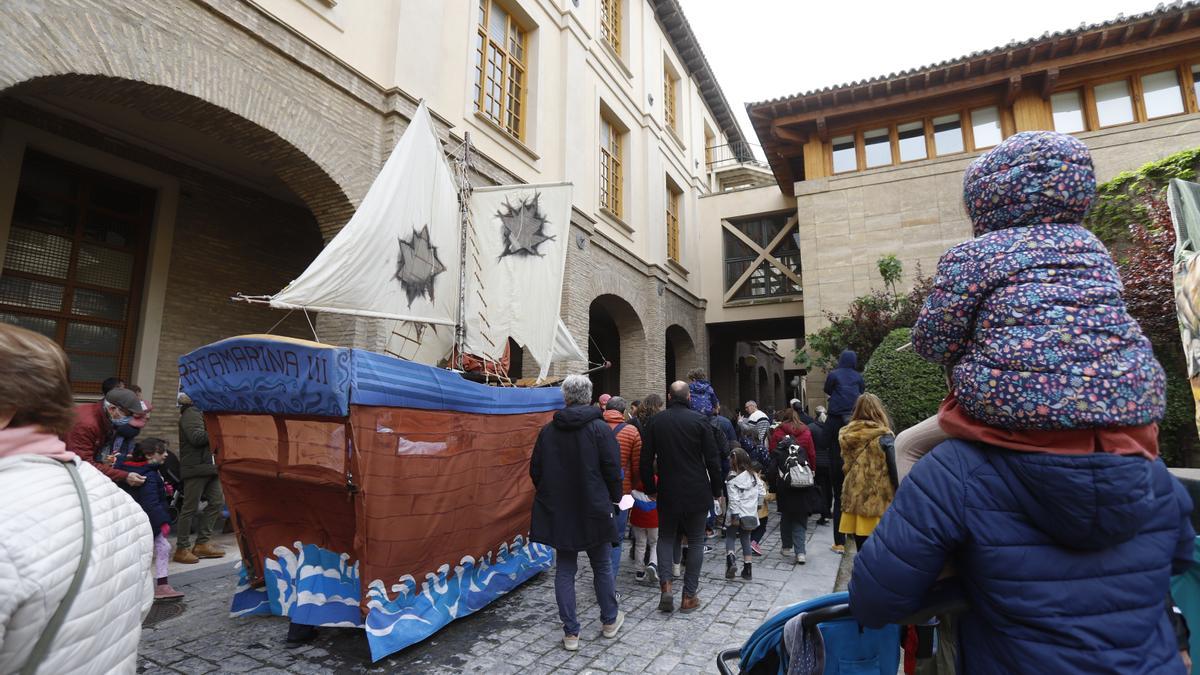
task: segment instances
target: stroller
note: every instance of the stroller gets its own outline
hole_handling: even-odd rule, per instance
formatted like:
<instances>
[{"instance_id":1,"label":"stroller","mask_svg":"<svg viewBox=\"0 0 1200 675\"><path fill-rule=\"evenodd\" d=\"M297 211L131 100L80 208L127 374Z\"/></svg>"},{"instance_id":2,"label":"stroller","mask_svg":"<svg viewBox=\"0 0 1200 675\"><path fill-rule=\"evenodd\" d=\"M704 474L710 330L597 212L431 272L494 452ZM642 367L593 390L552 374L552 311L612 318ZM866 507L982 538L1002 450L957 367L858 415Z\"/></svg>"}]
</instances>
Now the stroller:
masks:
<instances>
[{"instance_id":1,"label":"stroller","mask_svg":"<svg viewBox=\"0 0 1200 675\"><path fill-rule=\"evenodd\" d=\"M938 600L926 608L896 624L877 629L862 628L850 613L849 594L841 591L791 605L770 617L750 636L741 648L724 650L717 655L718 670L724 675L783 675L796 666L792 661L799 660L799 670L807 675L895 675L900 664L901 625L926 624L932 617L962 612L966 606L960 594L934 593ZM794 633L790 642L784 639L786 626L793 617L800 617L799 634ZM738 666L736 671L730 665L736 659Z\"/></svg>"}]
</instances>

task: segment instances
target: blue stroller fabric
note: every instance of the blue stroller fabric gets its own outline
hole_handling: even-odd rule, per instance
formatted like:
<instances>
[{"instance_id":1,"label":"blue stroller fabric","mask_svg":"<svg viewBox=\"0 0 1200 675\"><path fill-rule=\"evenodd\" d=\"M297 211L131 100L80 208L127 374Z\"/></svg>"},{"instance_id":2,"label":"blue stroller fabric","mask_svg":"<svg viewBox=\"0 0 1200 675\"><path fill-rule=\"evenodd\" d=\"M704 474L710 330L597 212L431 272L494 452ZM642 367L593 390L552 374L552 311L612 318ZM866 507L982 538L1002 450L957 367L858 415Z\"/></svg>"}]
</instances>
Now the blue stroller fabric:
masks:
<instances>
[{"instance_id":1,"label":"blue stroller fabric","mask_svg":"<svg viewBox=\"0 0 1200 675\"><path fill-rule=\"evenodd\" d=\"M824 654L811 654L809 663L824 663L823 674L828 675L893 675L898 671L900 660L900 632L898 626L891 625L878 629L864 629L852 618L821 623L818 627L821 636L805 636L805 642L820 648L823 642ZM783 639L786 624L796 616L825 607L848 603L848 593L842 592L823 596L788 606L769 618L747 639L740 651L740 669L742 673L769 673L784 675L788 673L790 658Z\"/></svg>"}]
</instances>

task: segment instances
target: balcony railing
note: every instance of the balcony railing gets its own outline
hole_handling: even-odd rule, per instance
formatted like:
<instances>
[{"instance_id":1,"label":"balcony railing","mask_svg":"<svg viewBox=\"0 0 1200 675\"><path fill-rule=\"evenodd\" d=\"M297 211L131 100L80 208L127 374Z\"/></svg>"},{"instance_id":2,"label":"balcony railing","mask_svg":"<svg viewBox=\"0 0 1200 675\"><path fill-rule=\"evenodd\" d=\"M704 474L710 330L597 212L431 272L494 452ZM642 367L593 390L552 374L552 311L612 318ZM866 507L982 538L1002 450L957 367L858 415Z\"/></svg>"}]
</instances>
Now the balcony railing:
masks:
<instances>
[{"instance_id":1,"label":"balcony railing","mask_svg":"<svg viewBox=\"0 0 1200 675\"><path fill-rule=\"evenodd\" d=\"M761 146L743 141L733 143L706 147L707 166L710 171L724 167L730 167L741 164L748 164L765 168L766 164L756 158L755 149L758 149L758 154L762 154Z\"/></svg>"}]
</instances>

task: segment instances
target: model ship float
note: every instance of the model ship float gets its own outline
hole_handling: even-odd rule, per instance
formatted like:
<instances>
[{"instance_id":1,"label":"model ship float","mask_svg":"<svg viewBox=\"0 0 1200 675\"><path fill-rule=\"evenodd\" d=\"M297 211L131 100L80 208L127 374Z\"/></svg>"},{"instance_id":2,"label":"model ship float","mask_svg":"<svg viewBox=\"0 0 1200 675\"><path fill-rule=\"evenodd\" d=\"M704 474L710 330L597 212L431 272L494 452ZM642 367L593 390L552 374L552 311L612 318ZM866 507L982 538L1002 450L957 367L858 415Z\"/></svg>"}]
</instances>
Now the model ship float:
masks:
<instances>
[{"instance_id":1,"label":"model ship float","mask_svg":"<svg viewBox=\"0 0 1200 675\"><path fill-rule=\"evenodd\" d=\"M558 389L491 386L463 377L465 369L503 378L509 337L535 357L544 381L552 362L588 362L559 318L571 202L570 184L504 186L472 190L468 179L469 139L457 153L453 171L423 102L354 216L299 277L274 296L237 296L236 300L266 303L279 309L386 319L393 326L381 353L267 335L236 336L193 351L179 359L180 386L204 412L243 561L231 611L236 616L275 614L300 624L363 628L375 661L426 638L455 619L475 612L552 564L553 550L526 540L533 490L527 467L537 432L564 403Z\"/></svg>"}]
</instances>

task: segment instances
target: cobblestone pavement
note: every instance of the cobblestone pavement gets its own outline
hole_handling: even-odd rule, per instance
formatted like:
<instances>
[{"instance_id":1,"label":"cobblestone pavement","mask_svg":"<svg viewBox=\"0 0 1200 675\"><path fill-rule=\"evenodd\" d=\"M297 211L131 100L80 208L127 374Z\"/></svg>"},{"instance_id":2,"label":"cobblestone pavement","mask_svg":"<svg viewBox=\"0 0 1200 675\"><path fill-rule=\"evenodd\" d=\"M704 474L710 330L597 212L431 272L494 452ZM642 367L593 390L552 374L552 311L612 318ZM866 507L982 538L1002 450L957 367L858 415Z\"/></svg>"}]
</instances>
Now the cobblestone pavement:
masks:
<instances>
[{"instance_id":1,"label":"cobblestone pavement","mask_svg":"<svg viewBox=\"0 0 1200 675\"><path fill-rule=\"evenodd\" d=\"M601 638L600 623L587 566L582 564L577 586L579 618L582 626L579 652L571 653L562 649L551 571L542 574L477 613L453 623L428 640L372 664L365 639L358 629L323 629L315 643L291 651L282 645L288 622L280 617L229 618L228 607L235 580L229 565L174 577L173 584L187 594L185 613L143 630L139 656L139 673L442 673L465 672L508 673L715 673L715 656L720 650L738 646L770 614L788 604L832 591L841 557L830 551L831 527L809 524L808 565L796 566L779 555L778 516L772 513L763 545L765 556L755 558L752 582L724 580L724 544L713 539L714 550L706 556L700 588L701 609L687 615L657 612L658 587L637 583L627 554L617 582L627 620L616 639Z\"/></svg>"}]
</instances>

